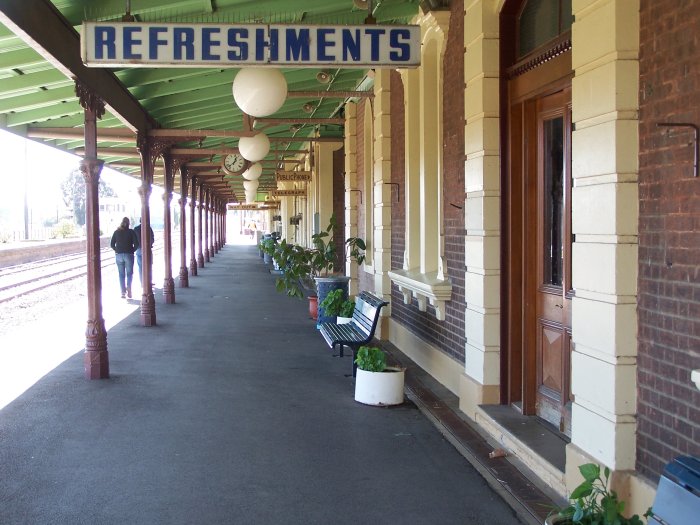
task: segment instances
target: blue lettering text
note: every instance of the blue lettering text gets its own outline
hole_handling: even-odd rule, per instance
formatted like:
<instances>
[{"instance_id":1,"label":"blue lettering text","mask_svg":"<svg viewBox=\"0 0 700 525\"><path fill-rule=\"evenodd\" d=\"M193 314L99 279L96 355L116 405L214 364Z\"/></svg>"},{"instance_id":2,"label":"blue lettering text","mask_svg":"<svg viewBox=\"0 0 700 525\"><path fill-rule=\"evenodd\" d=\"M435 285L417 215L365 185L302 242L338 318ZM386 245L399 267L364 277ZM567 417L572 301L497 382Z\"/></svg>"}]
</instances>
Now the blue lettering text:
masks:
<instances>
[{"instance_id":1,"label":"blue lettering text","mask_svg":"<svg viewBox=\"0 0 700 525\"><path fill-rule=\"evenodd\" d=\"M351 30L347 29L343 29L342 34L342 56L343 61L348 61L348 56L354 61L359 61L360 59L361 50L360 29L354 29L354 38Z\"/></svg>"},{"instance_id":2,"label":"blue lettering text","mask_svg":"<svg viewBox=\"0 0 700 525\"><path fill-rule=\"evenodd\" d=\"M104 58L104 51L106 47L106 54L108 59L115 59L116 55L116 48L115 43L116 35L116 31L114 27L95 26L95 58L100 59Z\"/></svg>"},{"instance_id":3,"label":"blue lettering text","mask_svg":"<svg viewBox=\"0 0 700 525\"><path fill-rule=\"evenodd\" d=\"M379 61L379 48L380 50L379 41L379 36L385 33L385 29L365 29L366 33L370 35L371 49L370 57L372 61Z\"/></svg>"},{"instance_id":4,"label":"blue lettering text","mask_svg":"<svg viewBox=\"0 0 700 525\"><path fill-rule=\"evenodd\" d=\"M212 35L219 34L220 32L220 28L214 28L206 27L202 29L202 60L220 60L220 55L211 53L211 48L213 47L220 46L220 41L216 40L212 40Z\"/></svg>"},{"instance_id":5,"label":"blue lettering text","mask_svg":"<svg viewBox=\"0 0 700 525\"><path fill-rule=\"evenodd\" d=\"M247 60L248 56L248 45L246 41L241 39L248 39L248 30L243 28L233 28L228 30L228 44L231 49L228 52L228 60Z\"/></svg>"},{"instance_id":6,"label":"blue lettering text","mask_svg":"<svg viewBox=\"0 0 700 525\"><path fill-rule=\"evenodd\" d=\"M142 29L141 27L123 27L123 34L124 56L125 59L142 59L142 54L133 52L133 47L141 44L143 42L139 39L137 39L133 36L137 33L140 33Z\"/></svg>"},{"instance_id":7,"label":"blue lettering text","mask_svg":"<svg viewBox=\"0 0 700 525\"><path fill-rule=\"evenodd\" d=\"M163 39L159 39L159 33L163 33L167 32L167 27L149 27L149 59L156 60L158 59L158 47L162 45L167 45L168 41Z\"/></svg>"},{"instance_id":8,"label":"blue lettering text","mask_svg":"<svg viewBox=\"0 0 700 525\"><path fill-rule=\"evenodd\" d=\"M177 27L173 29L174 51L174 60L183 60L183 48L184 50L186 60L194 60L194 29L190 28L181 28Z\"/></svg>"},{"instance_id":9,"label":"blue lettering text","mask_svg":"<svg viewBox=\"0 0 700 525\"><path fill-rule=\"evenodd\" d=\"M294 29L286 29L286 60L289 61L309 61L310 57L310 44L309 29L299 29L298 35Z\"/></svg>"},{"instance_id":10,"label":"blue lettering text","mask_svg":"<svg viewBox=\"0 0 700 525\"><path fill-rule=\"evenodd\" d=\"M399 51L391 51L389 54L389 58L393 61L407 61L410 57L410 46L405 42L410 39L410 32L404 28L390 31L390 47L393 49Z\"/></svg>"},{"instance_id":11,"label":"blue lettering text","mask_svg":"<svg viewBox=\"0 0 700 525\"><path fill-rule=\"evenodd\" d=\"M318 28L317 31L317 60L322 61L332 61L336 58L334 56L326 54L326 48L334 46L334 42L330 42L326 39L326 35L334 33L336 31L333 29L326 29Z\"/></svg>"}]
</instances>

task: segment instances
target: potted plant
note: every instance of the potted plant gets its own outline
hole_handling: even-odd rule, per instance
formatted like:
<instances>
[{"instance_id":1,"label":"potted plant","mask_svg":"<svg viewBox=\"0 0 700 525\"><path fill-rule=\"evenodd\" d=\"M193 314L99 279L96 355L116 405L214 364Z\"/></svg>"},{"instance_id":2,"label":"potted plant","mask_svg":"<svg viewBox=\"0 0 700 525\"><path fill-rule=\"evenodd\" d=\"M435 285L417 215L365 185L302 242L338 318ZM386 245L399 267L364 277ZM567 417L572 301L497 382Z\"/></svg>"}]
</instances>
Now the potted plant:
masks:
<instances>
[{"instance_id":1,"label":"potted plant","mask_svg":"<svg viewBox=\"0 0 700 525\"><path fill-rule=\"evenodd\" d=\"M603 472L604 480L601 476L600 466L594 463L580 465L579 470L585 480L571 492L569 505L552 512L545 521L545 525L643 525L644 521L637 515L627 518L622 515L625 503L620 501L616 492L608 488L610 470L606 466ZM648 510L644 517L650 515Z\"/></svg>"},{"instance_id":2,"label":"potted plant","mask_svg":"<svg viewBox=\"0 0 700 525\"><path fill-rule=\"evenodd\" d=\"M354 260L359 264L364 263L366 245L363 239L356 237L347 238L344 243L344 252L338 253L334 240L334 233L337 223L333 214L326 229L312 236L313 247L311 251L309 263L311 268L311 275L315 278L319 304L319 322L334 322L333 316L327 315L322 306L321 306L328 292L340 288L344 290L344 296L347 297L349 277L335 274L342 265L339 259L341 255L346 259Z\"/></svg>"},{"instance_id":3,"label":"potted plant","mask_svg":"<svg viewBox=\"0 0 700 525\"><path fill-rule=\"evenodd\" d=\"M275 252L276 248L277 240L273 237L269 237L266 235L260 243L261 249L264 255L264 262L267 264L271 263L273 259L272 258Z\"/></svg>"},{"instance_id":4,"label":"potted plant","mask_svg":"<svg viewBox=\"0 0 700 525\"><path fill-rule=\"evenodd\" d=\"M379 347L361 346L356 353L355 363L357 367L357 371L355 387L355 400L364 404L379 406L397 405L404 402L404 383L405 369L397 367L386 367L386 354Z\"/></svg>"},{"instance_id":5,"label":"potted plant","mask_svg":"<svg viewBox=\"0 0 700 525\"><path fill-rule=\"evenodd\" d=\"M323 309L324 314L331 317L336 316L336 324L343 324L351 322L355 306L355 302L347 298L346 293L342 288L338 288L329 292L319 306Z\"/></svg>"}]
</instances>

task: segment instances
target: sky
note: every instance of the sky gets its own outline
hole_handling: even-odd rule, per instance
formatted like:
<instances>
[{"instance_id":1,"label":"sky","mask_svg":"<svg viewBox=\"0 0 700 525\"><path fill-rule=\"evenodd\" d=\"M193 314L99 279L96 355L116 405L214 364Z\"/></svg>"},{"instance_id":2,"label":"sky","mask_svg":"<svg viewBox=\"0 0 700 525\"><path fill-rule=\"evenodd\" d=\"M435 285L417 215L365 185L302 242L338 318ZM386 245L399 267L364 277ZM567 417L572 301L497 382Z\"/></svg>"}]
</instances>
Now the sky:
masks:
<instances>
[{"instance_id":1,"label":"sky","mask_svg":"<svg viewBox=\"0 0 700 525\"><path fill-rule=\"evenodd\" d=\"M0 230L24 230L24 201L26 192L32 228L42 227L44 219L61 215L64 208L60 183L79 165L80 157L22 137L0 130L0 157L3 161L0 171L0 179L3 183L3 190L0 194ZM140 207L140 202L137 190L139 183L138 179L124 175L109 168L104 168L100 176L129 207L133 206ZM154 186L150 203L162 202L162 190Z\"/></svg>"}]
</instances>

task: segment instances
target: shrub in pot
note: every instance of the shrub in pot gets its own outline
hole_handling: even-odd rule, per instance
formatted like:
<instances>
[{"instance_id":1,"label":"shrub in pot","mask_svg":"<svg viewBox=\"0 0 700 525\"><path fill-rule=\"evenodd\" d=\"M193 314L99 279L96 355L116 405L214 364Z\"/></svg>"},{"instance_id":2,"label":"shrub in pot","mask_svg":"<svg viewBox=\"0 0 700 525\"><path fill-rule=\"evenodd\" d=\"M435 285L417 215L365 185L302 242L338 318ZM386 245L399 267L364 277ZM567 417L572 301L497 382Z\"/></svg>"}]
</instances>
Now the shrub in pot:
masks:
<instances>
[{"instance_id":1,"label":"shrub in pot","mask_svg":"<svg viewBox=\"0 0 700 525\"><path fill-rule=\"evenodd\" d=\"M333 317L327 314L321 305L328 292L338 288L343 289L347 298L349 277L342 275L337 275L336 272L343 267L343 260L348 259L353 260L360 264L364 263L366 245L363 239L356 237L352 237L345 240L343 253L336 250L334 239L334 233L337 223L333 214L326 229L312 236L313 247L310 254L311 275L315 278L318 293L319 305L319 323L336 321Z\"/></svg>"},{"instance_id":2,"label":"shrub in pot","mask_svg":"<svg viewBox=\"0 0 700 525\"><path fill-rule=\"evenodd\" d=\"M355 305L354 301L347 298L346 292L343 288L338 288L329 292L328 293L320 304L321 309L322 308L325 315L331 317L336 317L337 324L342 324L350 322L353 314Z\"/></svg>"},{"instance_id":3,"label":"shrub in pot","mask_svg":"<svg viewBox=\"0 0 700 525\"><path fill-rule=\"evenodd\" d=\"M585 480L571 492L569 505L552 512L545 522L545 525L643 525L644 521L637 515L627 518L623 516L625 503L620 501L616 492L608 488L610 470L606 466L601 477L601 467L593 462L579 466L579 470ZM649 510L645 515L649 515Z\"/></svg>"},{"instance_id":4,"label":"shrub in pot","mask_svg":"<svg viewBox=\"0 0 700 525\"><path fill-rule=\"evenodd\" d=\"M364 404L379 406L385 406L401 404L404 400L404 381L405 369L396 367L387 367L386 362L386 354L379 347L361 346L356 353L355 363L357 367L357 371L355 387L355 400Z\"/></svg>"}]
</instances>

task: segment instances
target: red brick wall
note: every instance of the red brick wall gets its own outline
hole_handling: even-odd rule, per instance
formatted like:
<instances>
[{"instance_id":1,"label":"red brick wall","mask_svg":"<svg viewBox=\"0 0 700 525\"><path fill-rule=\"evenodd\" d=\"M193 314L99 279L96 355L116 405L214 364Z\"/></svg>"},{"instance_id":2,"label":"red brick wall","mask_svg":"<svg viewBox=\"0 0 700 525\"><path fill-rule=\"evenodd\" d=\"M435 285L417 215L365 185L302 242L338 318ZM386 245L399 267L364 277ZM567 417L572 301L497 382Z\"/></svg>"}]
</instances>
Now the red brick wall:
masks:
<instances>
[{"instance_id":1,"label":"red brick wall","mask_svg":"<svg viewBox=\"0 0 700 525\"><path fill-rule=\"evenodd\" d=\"M641 2L640 65L639 277L638 296L638 415L637 470L655 482L667 461L678 455L700 455L700 393L690 381L690 370L700 368L700 178L693 178L693 152L689 144L693 133L686 129L674 129L669 132L655 125L660 122L688 122L700 124L700 49L697 42L700 13L695 3L673 0L660 0L653 2Z\"/></svg>"},{"instance_id":2,"label":"red brick wall","mask_svg":"<svg viewBox=\"0 0 700 525\"><path fill-rule=\"evenodd\" d=\"M336 249L336 253L339 254L338 261L342 266L336 269L339 272L345 273L344 246L344 232L345 226L344 203L344 147L333 152L333 212L336 220L337 226L334 231L334 242Z\"/></svg>"},{"instance_id":3,"label":"red brick wall","mask_svg":"<svg viewBox=\"0 0 700 525\"><path fill-rule=\"evenodd\" d=\"M448 275L452 284L452 300L446 304L446 320L437 322L433 307L428 306L428 312L420 312L416 304L404 305L403 295L392 285L392 317L416 335L463 363L465 342L464 325L465 300L464 283L465 266L464 261L464 238L465 234L464 213L464 80L463 1L452 1L451 6L451 19L443 65L444 76L443 99L443 177L445 248ZM405 218L404 209L397 205L392 213L392 268L403 268ZM392 117L400 114L402 133L403 129L403 93L399 99L392 85ZM404 188L403 161L399 163L392 159L392 181L399 183ZM394 131L395 124L392 119L392 151L398 150L403 154L404 140L403 133L399 136Z\"/></svg>"}]
</instances>

